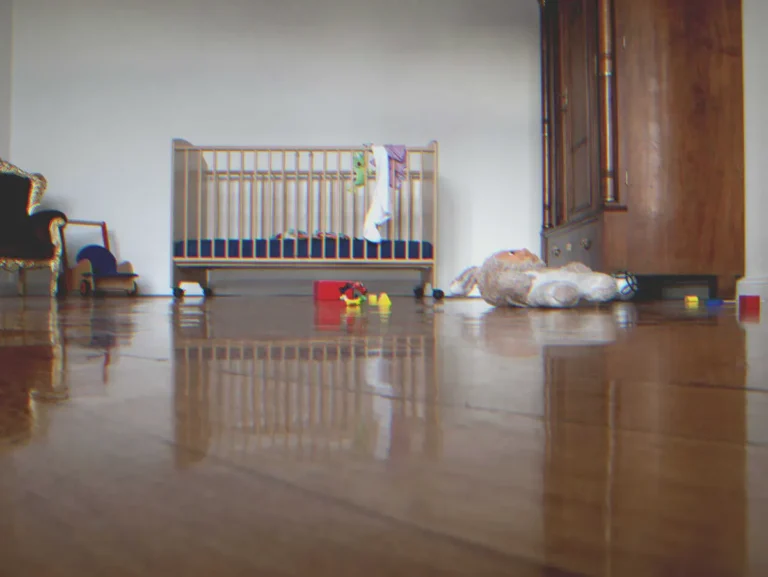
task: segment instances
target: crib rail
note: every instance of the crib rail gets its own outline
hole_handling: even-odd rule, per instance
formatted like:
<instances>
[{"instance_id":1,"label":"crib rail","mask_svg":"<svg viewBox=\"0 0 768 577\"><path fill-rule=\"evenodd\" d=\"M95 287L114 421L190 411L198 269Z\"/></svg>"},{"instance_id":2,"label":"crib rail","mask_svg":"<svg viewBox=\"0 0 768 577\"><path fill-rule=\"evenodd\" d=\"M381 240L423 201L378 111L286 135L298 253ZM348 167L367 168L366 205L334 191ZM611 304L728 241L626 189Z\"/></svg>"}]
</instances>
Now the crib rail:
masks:
<instances>
[{"instance_id":1,"label":"crib rail","mask_svg":"<svg viewBox=\"0 0 768 577\"><path fill-rule=\"evenodd\" d=\"M389 416L382 413L382 403L386 405L385 412L406 420L426 435L433 444L439 428L435 402L437 382L435 370L434 338L425 336L381 336L377 337L341 337L337 339L301 341L200 340L184 339L175 344L175 404L177 445L200 455L216 455L244 461L251 454L276 449L307 457L337 452L373 453L389 430Z\"/></svg>"},{"instance_id":2,"label":"crib rail","mask_svg":"<svg viewBox=\"0 0 768 577\"><path fill-rule=\"evenodd\" d=\"M403 181L391 190L390 203L392 218L378 229L385 242L378 246L364 238L364 224L375 186L376 172L371 163L372 153L368 147L244 147L198 146L177 139L173 148L173 222L174 264L178 266L221 266L249 264L307 265L318 266L349 263L387 265L434 266L434 248L437 243L437 143L407 149L406 168ZM362 182L356 180L361 173L355 170L355 155L363 156Z\"/></svg>"}]
</instances>

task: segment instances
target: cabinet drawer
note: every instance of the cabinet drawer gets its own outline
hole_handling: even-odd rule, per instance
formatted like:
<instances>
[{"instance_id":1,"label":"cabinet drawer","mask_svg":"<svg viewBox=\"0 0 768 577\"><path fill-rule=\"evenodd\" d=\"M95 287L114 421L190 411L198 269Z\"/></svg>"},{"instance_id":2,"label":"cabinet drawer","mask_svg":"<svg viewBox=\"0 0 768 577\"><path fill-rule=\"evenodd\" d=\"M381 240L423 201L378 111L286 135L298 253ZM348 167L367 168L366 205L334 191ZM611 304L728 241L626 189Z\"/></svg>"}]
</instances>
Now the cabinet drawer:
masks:
<instances>
[{"instance_id":1,"label":"cabinet drawer","mask_svg":"<svg viewBox=\"0 0 768 577\"><path fill-rule=\"evenodd\" d=\"M546 252L544 259L549 267L560 267L570 262L569 258L572 256L572 251L568 251L568 247L572 247L572 243L571 238L573 231L566 230L558 233L552 233L546 238L545 245Z\"/></svg>"},{"instance_id":2,"label":"cabinet drawer","mask_svg":"<svg viewBox=\"0 0 768 577\"><path fill-rule=\"evenodd\" d=\"M573 260L580 262L597 271L601 270L602 264L602 259L601 257L603 249L602 242L602 229L599 221L592 221L575 231L576 235L573 242L574 256Z\"/></svg>"},{"instance_id":3,"label":"cabinet drawer","mask_svg":"<svg viewBox=\"0 0 768 577\"><path fill-rule=\"evenodd\" d=\"M602 245L601 222L593 220L582 224L568 226L568 228L561 231L554 231L547 236L544 243L546 252L545 259L549 267L559 267L571 262L580 262L595 270L600 270L601 264Z\"/></svg>"}]
</instances>

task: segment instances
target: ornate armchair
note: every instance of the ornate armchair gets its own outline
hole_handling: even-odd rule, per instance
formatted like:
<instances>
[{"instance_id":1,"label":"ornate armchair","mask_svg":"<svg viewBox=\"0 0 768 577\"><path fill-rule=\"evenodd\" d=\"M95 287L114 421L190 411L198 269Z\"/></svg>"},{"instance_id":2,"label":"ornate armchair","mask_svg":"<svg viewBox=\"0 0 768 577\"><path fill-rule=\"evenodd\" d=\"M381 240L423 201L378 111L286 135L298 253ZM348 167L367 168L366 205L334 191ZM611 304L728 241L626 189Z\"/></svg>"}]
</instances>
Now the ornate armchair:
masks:
<instances>
[{"instance_id":1,"label":"ornate armchair","mask_svg":"<svg viewBox=\"0 0 768 577\"><path fill-rule=\"evenodd\" d=\"M48 210L33 212L39 204L46 190L47 182L42 175L28 173L9 163L0 159L0 269L19 273L19 293L23 294L25 290L25 270L37 268L49 268L51 272L50 291L52 296L57 295L62 261L62 229L66 223L66 216L58 211Z\"/></svg>"}]
</instances>

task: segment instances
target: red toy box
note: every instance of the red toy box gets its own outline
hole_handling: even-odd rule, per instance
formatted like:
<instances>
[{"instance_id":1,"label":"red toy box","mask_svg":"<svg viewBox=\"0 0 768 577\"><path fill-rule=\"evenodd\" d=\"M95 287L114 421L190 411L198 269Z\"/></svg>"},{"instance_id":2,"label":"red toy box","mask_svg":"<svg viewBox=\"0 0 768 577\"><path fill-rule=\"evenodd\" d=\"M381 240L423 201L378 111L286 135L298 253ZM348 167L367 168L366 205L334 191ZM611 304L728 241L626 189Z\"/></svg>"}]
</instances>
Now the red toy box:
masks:
<instances>
[{"instance_id":1,"label":"red toy box","mask_svg":"<svg viewBox=\"0 0 768 577\"><path fill-rule=\"evenodd\" d=\"M313 291L314 301L340 301L341 289L351 281L342 280L338 281L332 280L322 280L314 282Z\"/></svg>"},{"instance_id":2,"label":"red toy box","mask_svg":"<svg viewBox=\"0 0 768 577\"><path fill-rule=\"evenodd\" d=\"M343 291L346 289L355 289L363 295L367 292L362 284L358 282L345 280L323 280L319 281L314 281L313 288L313 296L315 302L339 301Z\"/></svg>"}]
</instances>

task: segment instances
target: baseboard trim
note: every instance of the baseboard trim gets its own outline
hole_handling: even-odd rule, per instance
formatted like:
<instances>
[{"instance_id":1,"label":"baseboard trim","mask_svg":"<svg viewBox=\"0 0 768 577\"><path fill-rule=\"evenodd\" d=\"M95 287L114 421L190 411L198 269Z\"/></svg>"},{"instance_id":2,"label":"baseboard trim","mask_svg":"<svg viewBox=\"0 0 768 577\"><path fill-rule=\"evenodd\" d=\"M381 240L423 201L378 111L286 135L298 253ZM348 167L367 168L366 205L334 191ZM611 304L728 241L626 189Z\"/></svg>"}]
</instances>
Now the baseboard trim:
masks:
<instances>
[{"instance_id":1,"label":"baseboard trim","mask_svg":"<svg viewBox=\"0 0 768 577\"><path fill-rule=\"evenodd\" d=\"M760 296L762 302L763 301L768 300L768 277L744 277L737 282L737 296L745 295Z\"/></svg>"}]
</instances>

